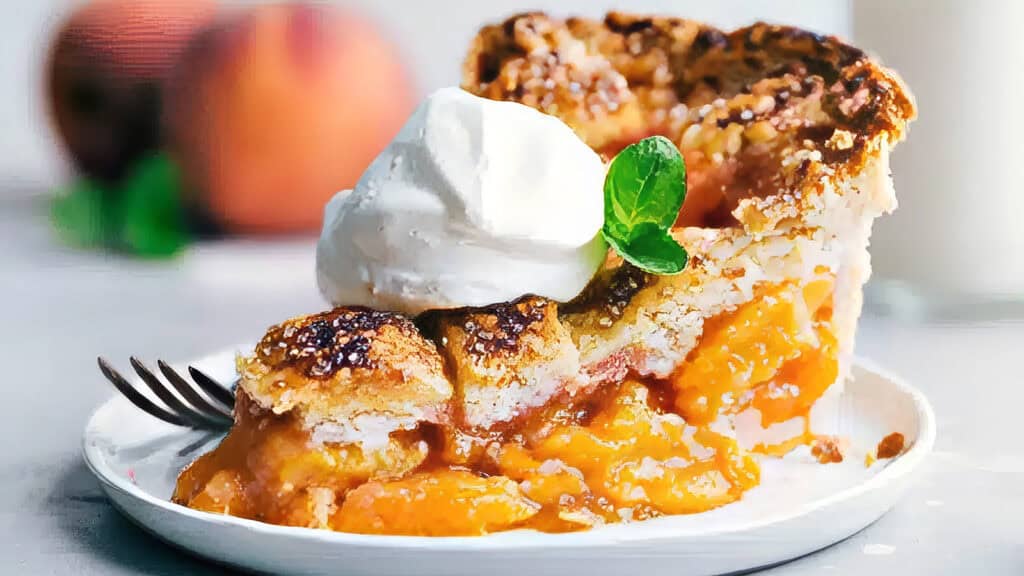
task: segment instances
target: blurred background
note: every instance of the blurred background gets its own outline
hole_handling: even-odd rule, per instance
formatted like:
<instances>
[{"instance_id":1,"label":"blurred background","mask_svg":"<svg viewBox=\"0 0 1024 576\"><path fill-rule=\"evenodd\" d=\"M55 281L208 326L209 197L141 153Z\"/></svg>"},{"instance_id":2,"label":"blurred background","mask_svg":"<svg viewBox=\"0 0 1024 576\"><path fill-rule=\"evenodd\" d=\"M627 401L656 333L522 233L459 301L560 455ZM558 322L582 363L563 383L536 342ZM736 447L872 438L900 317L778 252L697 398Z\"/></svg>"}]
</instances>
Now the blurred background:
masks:
<instances>
[{"instance_id":1,"label":"blurred background","mask_svg":"<svg viewBox=\"0 0 1024 576\"><path fill-rule=\"evenodd\" d=\"M477 2L466 0L406 1L341 0L319 4L337 6L369 18L387 40L394 43L411 75L417 95L433 89L459 83L461 62L469 42L482 23L494 21L519 11L545 9L564 14L599 16L611 9L681 14L731 27L762 19L796 24L824 32L848 35L852 28L850 6L846 0L730 0L711 2L679 0L632 0L628 2L573 0L552 1L500 0ZM64 0L40 0L33 2L14 0L0 4L0 20L4 38L0 66L6 85L0 96L0 123L6 128L0 135L0 148L5 152L0 160L0 181L31 186L49 186L62 182L69 171L50 126L46 108L44 74L50 47L60 27L74 10L87 3ZM203 11L202 3L178 0L153 0L148 4L197 5ZM239 7L259 3L227 0L221 4Z\"/></svg>"}]
</instances>

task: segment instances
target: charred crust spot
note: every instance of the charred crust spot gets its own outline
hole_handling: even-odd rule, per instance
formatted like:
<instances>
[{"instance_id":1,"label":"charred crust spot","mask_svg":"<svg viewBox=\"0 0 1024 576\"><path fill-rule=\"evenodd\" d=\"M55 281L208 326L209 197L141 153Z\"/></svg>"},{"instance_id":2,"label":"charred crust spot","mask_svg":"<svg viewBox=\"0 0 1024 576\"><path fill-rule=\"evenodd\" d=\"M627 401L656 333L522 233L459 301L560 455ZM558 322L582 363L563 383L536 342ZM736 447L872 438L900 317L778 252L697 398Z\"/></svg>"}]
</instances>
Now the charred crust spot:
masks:
<instances>
[{"instance_id":1,"label":"charred crust spot","mask_svg":"<svg viewBox=\"0 0 1024 576\"><path fill-rule=\"evenodd\" d=\"M304 348L311 347L318 349L326 348L332 344L336 335L336 331L332 328L328 322L322 319L318 319L299 331L295 339L296 344Z\"/></svg>"},{"instance_id":2,"label":"charred crust spot","mask_svg":"<svg viewBox=\"0 0 1024 576\"><path fill-rule=\"evenodd\" d=\"M609 284L605 304L608 312L617 318L621 317L624 310L640 290L649 284L651 275L631 264L625 262L614 274Z\"/></svg>"},{"instance_id":3,"label":"charred crust spot","mask_svg":"<svg viewBox=\"0 0 1024 576\"><path fill-rule=\"evenodd\" d=\"M632 17L613 12L606 15L605 24L612 31L623 34L630 34L643 31L652 28L654 25L653 19L648 17Z\"/></svg>"},{"instance_id":4,"label":"charred crust spot","mask_svg":"<svg viewBox=\"0 0 1024 576\"><path fill-rule=\"evenodd\" d=\"M814 125L800 128L798 132L798 139L811 142L816 150L820 151L824 164L841 164L847 162L859 149L863 144L863 140L853 139L848 146L836 147L831 145L831 141L837 133L838 128L833 125Z\"/></svg>"},{"instance_id":5,"label":"charred crust spot","mask_svg":"<svg viewBox=\"0 0 1024 576\"><path fill-rule=\"evenodd\" d=\"M515 28L516 22L524 15L518 15L513 17L509 18L503 22L502 26L502 30L505 35L510 37L514 35Z\"/></svg>"},{"instance_id":6,"label":"charred crust spot","mask_svg":"<svg viewBox=\"0 0 1024 576\"><path fill-rule=\"evenodd\" d=\"M868 73L866 69L861 69L849 77L841 80L845 89L849 93L853 93L860 89L861 87L868 78Z\"/></svg>"},{"instance_id":7,"label":"charred crust spot","mask_svg":"<svg viewBox=\"0 0 1024 576\"><path fill-rule=\"evenodd\" d=\"M712 28L704 28L696 35L691 48L699 55L716 48L725 48L728 44L727 36L719 30Z\"/></svg>"},{"instance_id":8,"label":"charred crust spot","mask_svg":"<svg viewBox=\"0 0 1024 576\"><path fill-rule=\"evenodd\" d=\"M762 23L758 23L748 28L743 36L743 51L764 51L788 58L797 58L806 63L810 73L820 75L829 82L834 81L841 69L865 57L863 51L844 44L835 38L797 28L785 26L773 26Z\"/></svg>"},{"instance_id":9,"label":"charred crust spot","mask_svg":"<svg viewBox=\"0 0 1024 576\"><path fill-rule=\"evenodd\" d=\"M808 75L804 82L808 82L816 77L824 79L827 83L836 80L837 74L832 64L827 61L811 57L804 62Z\"/></svg>"},{"instance_id":10,"label":"charred crust spot","mask_svg":"<svg viewBox=\"0 0 1024 576\"><path fill-rule=\"evenodd\" d=\"M709 87L716 92L721 90L721 79L716 76L707 75L702 78L702 81Z\"/></svg>"},{"instance_id":11,"label":"charred crust spot","mask_svg":"<svg viewBox=\"0 0 1024 576\"><path fill-rule=\"evenodd\" d=\"M466 335L464 347L467 353L484 356L504 352L510 352L518 349L521 337L539 323L543 322L549 310L549 301L540 297L526 296L516 301L486 306L466 315L460 325Z\"/></svg>"},{"instance_id":12,"label":"charred crust spot","mask_svg":"<svg viewBox=\"0 0 1024 576\"><path fill-rule=\"evenodd\" d=\"M780 108L784 107L791 97L792 93L787 90L781 90L773 94L773 98L777 107Z\"/></svg>"},{"instance_id":13,"label":"charred crust spot","mask_svg":"<svg viewBox=\"0 0 1024 576\"><path fill-rule=\"evenodd\" d=\"M275 369L291 368L310 378L327 379L344 368L375 368L374 362L370 354L374 337L385 326L393 326L407 333L417 332L415 326L405 316L359 307L346 307L296 319L271 328L257 347L257 354L264 363Z\"/></svg>"},{"instance_id":14,"label":"charred crust spot","mask_svg":"<svg viewBox=\"0 0 1024 576\"><path fill-rule=\"evenodd\" d=\"M839 61L839 66L845 68L853 65L857 62L867 58L866 53L861 49L851 46L843 45L841 55Z\"/></svg>"},{"instance_id":15,"label":"charred crust spot","mask_svg":"<svg viewBox=\"0 0 1024 576\"><path fill-rule=\"evenodd\" d=\"M797 138L801 140L809 140L814 144L816 149L823 147L825 143L831 138L837 127L830 125L813 125L811 126L805 126L799 129Z\"/></svg>"},{"instance_id":16,"label":"charred crust spot","mask_svg":"<svg viewBox=\"0 0 1024 576\"><path fill-rule=\"evenodd\" d=\"M497 79L500 73L500 60L495 58L489 57L486 53L482 53L478 56L477 63L477 67L481 82L489 83Z\"/></svg>"},{"instance_id":17,"label":"charred crust spot","mask_svg":"<svg viewBox=\"0 0 1024 576\"><path fill-rule=\"evenodd\" d=\"M335 330L343 332L373 331L387 324L399 325L404 328L409 328L413 326L406 317L395 314L362 307L351 307L344 309L338 309L329 313L335 315L331 320L331 325Z\"/></svg>"},{"instance_id":18,"label":"charred crust spot","mask_svg":"<svg viewBox=\"0 0 1024 576\"><path fill-rule=\"evenodd\" d=\"M501 29L504 35L510 38L515 36L516 27L521 24L527 26L533 31L533 21L540 19L545 19L548 17L543 12L537 11L529 11L514 15L506 19L501 25Z\"/></svg>"},{"instance_id":19,"label":"charred crust spot","mask_svg":"<svg viewBox=\"0 0 1024 576\"><path fill-rule=\"evenodd\" d=\"M330 377L339 370L345 368L373 368L374 364L369 357L371 343L369 339L361 334L348 338L343 338L340 343L330 347L328 354L313 355L314 361L310 362L305 372L307 376L318 378Z\"/></svg>"},{"instance_id":20,"label":"charred crust spot","mask_svg":"<svg viewBox=\"0 0 1024 576\"><path fill-rule=\"evenodd\" d=\"M771 116L771 112L757 113L748 108L737 107L730 110L728 115L721 117L716 120L716 126L722 130L732 124L748 125Z\"/></svg>"},{"instance_id":21,"label":"charred crust spot","mask_svg":"<svg viewBox=\"0 0 1024 576\"><path fill-rule=\"evenodd\" d=\"M627 262L610 272L606 281L594 281L582 295L562 308L563 312L571 314L589 310L596 310L601 317L602 322L609 323L622 317L627 307L638 292L651 283L652 275Z\"/></svg>"},{"instance_id":22,"label":"charred crust spot","mask_svg":"<svg viewBox=\"0 0 1024 576\"><path fill-rule=\"evenodd\" d=\"M840 107L838 114L845 116L844 120L847 127L858 132L867 132L876 129L886 129L890 126L879 119L880 110L879 103L874 101L866 101L858 105L854 97L852 106L856 108L850 108L848 112L844 112Z\"/></svg>"},{"instance_id":23,"label":"charred crust spot","mask_svg":"<svg viewBox=\"0 0 1024 576\"><path fill-rule=\"evenodd\" d=\"M842 149L823 148L821 151L823 161L828 164L842 164L848 162L860 148L859 146L851 146L853 147Z\"/></svg>"}]
</instances>

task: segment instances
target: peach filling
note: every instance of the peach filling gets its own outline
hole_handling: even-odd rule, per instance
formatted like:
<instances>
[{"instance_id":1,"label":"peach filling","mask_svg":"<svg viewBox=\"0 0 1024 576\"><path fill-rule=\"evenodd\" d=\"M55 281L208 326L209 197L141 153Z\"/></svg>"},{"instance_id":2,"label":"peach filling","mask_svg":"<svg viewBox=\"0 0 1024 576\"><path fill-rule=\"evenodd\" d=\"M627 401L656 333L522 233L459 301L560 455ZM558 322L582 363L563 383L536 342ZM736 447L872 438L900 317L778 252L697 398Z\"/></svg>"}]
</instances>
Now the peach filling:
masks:
<instances>
[{"instance_id":1,"label":"peach filling","mask_svg":"<svg viewBox=\"0 0 1024 576\"><path fill-rule=\"evenodd\" d=\"M628 380L609 384L586 399L556 401L513 428L480 439L453 427L431 427L392 434L388 445L365 450L357 445L315 443L294 417L273 415L255 407L244 392L239 394L235 426L219 447L187 468L179 478L173 500L193 508L283 524L371 534L432 535L476 535L522 527L560 533L602 524L705 511L734 501L759 483L759 462L732 439L712 431L708 425L719 417L756 407L765 426L804 416L837 376L837 345L831 326L832 278L824 276L806 284L787 283L764 288L754 300L706 323L705 333L683 367L667 382ZM783 451L812 438L809 432L783 445L754 449L768 454Z\"/></svg>"},{"instance_id":2,"label":"peach filling","mask_svg":"<svg viewBox=\"0 0 1024 576\"><path fill-rule=\"evenodd\" d=\"M172 500L195 509L238 516L277 524L319 528L330 528L328 521L337 504L336 497L372 479L402 476L417 468L427 457L429 448L419 432L394 433L385 447L365 451L355 444L313 443L309 434L289 416L275 416L254 407L246 394L239 392L236 404L236 421L229 434L216 449L202 456L180 474Z\"/></svg>"},{"instance_id":3,"label":"peach filling","mask_svg":"<svg viewBox=\"0 0 1024 576\"><path fill-rule=\"evenodd\" d=\"M722 413L734 413L748 407L759 409L764 426L805 415L812 405L836 379L838 372L836 340L831 327L831 298L833 281L829 276L801 285L787 283L769 288L762 295L732 312L707 321L701 341L671 380L677 393L675 407L687 422L696 425L710 424Z\"/></svg>"},{"instance_id":4,"label":"peach filling","mask_svg":"<svg viewBox=\"0 0 1024 576\"><path fill-rule=\"evenodd\" d=\"M336 529L355 533L420 535L429 536L478 535L519 526L538 513L539 506L523 494L516 482L504 476L485 477L466 470L440 469L431 472L416 474L404 479L387 482L369 482L347 494L336 521Z\"/></svg>"},{"instance_id":5,"label":"peach filling","mask_svg":"<svg viewBox=\"0 0 1024 576\"><path fill-rule=\"evenodd\" d=\"M578 530L609 522L702 511L731 502L759 482L758 463L740 451L734 441L709 431L688 426L678 415L661 413L651 405L648 389L640 382L624 381L602 411L587 424L556 425L545 438L537 442L509 442L494 446L493 460L481 466L491 471L486 475L444 466L399 480L371 482L352 491L345 500L336 522L339 529L353 532L428 535L454 535L479 534L507 528L530 528L552 532Z\"/></svg>"}]
</instances>

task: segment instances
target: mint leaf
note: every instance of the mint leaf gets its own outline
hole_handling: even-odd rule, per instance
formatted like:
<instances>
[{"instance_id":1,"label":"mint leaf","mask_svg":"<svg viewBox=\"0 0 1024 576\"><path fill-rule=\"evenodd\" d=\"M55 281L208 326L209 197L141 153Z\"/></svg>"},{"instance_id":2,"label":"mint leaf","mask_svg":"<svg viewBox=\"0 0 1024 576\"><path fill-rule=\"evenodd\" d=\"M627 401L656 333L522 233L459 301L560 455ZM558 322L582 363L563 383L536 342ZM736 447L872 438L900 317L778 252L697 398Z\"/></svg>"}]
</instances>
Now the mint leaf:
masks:
<instances>
[{"instance_id":1,"label":"mint leaf","mask_svg":"<svg viewBox=\"0 0 1024 576\"><path fill-rule=\"evenodd\" d=\"M686 169L682 156L671 141L661 136L653 136L627 147L612 160L604 185L605 205L604 237L624 259L646 271L658 274L673 274L683 271L687 261L687 253L668 233L677 218L686 193Z\"/></svg>"},{"instance_id":2,"label":"mint leaf","mask_svg":"<svg viewBox=\"0 0 1024 576\"><path fill-rule=\"evenodd\" d=\"M66 189L59 192L52 202L50 215L52 223L62 241L73 246L84 247L95 247L107 243L114 234L113 227L107 214L107 208L110 192L103 187L87 179L80 179Z\"/></svg>"},{"instance_id":3,"label":"mint leaf","mask_svg":"<svg viewBox=\"0 0 1024 576\"><path fill-rule=\"evenodd\" d=\"M633 238L625 242L606 236L609 243L624 259L642 270L659 275L673 275L682 272L685 268L688 258L686 251L664 230L650 223L646 223L634 230Z\"/></svg>"},{"instance_id":4,"label":"mint leaf","mask_svg":"<svg viewBox=\"0 0 1024 576\"><path fill-rule=\"evenodd\" d=\"M167 257L175 254L188 243L188 237L180 192L180 180L178 167L167 155L157 155L141 160L126 180L121 191L119 208L122 225L120 240L128 250L138 255L148 257Z\"/></svg>"}]
</instances>

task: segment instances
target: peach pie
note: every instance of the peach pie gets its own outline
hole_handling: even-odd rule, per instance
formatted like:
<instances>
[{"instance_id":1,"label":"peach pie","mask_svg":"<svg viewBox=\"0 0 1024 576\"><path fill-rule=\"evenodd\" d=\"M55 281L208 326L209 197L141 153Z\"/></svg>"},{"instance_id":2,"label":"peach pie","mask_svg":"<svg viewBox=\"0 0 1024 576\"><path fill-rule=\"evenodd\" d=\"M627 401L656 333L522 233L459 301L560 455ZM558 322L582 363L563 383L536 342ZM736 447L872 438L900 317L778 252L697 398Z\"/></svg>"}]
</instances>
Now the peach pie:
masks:
<instances>
[{"instance_id":1,"label":"peach pie","mask_svg":"<svg viewBox=\"0 0 1024 576\"><path fill-rule=\"evenodd\" d=\"M518 102L560 119L606 159L637 139L660 134L676 144L686 162L688 192L671 235L690 255L683 272L675 275L652 275L611 253L583 293L565 304L533 295L484 307L427 311L415 317L353 305L290 320L270 329L251 356L240 358L235 424L223 443L181 472L173 500L192 508L282 524L370 534L473 535L523 528L559 533L667 515L701 512L736 501L760 482L760 461L815 443L811 412L828 409L849 371L863 284L870 271L867 246L873 220L896 207L888 169L889 152L915 114L913 101L897 77L852 46L794 28L758 24L729 33L684 19L609 14L601 21L528 13L480 30L464 65L463 89L488 99Z\"/></svg>"}]
</instances>

